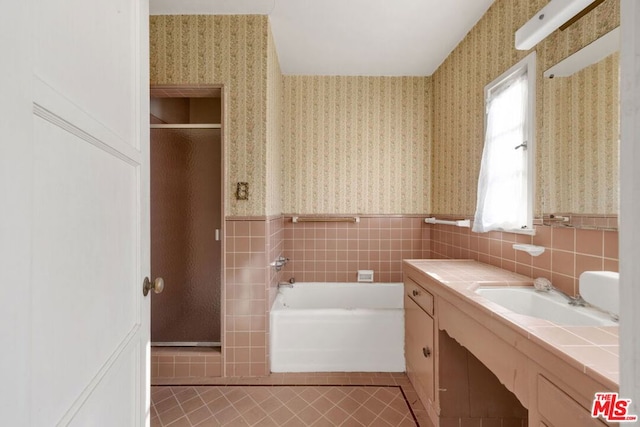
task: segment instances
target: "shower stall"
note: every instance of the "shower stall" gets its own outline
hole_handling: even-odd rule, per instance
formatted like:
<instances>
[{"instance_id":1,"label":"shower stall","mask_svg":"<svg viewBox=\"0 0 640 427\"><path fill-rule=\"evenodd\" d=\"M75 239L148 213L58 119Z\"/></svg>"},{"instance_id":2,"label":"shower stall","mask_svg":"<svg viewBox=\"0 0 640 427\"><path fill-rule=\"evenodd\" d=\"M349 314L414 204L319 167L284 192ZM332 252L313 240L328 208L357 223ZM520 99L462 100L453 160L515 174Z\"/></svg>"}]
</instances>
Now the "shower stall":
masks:
<instances>
[{"instance_id":1,"label":"shower stall","mask_svg":"<svg viewBox=\"0 0 640 427\"><path fill-rule=\"evenodd\" d=\"M163 277L165 282L165 291L153 297L151 309L151 340L153 346L172 347L219 347L221 340L221 310L223 203L222 103L220 89L177 92L151 89L151 163L151 277Z\"/></svg>"}]
</instances>

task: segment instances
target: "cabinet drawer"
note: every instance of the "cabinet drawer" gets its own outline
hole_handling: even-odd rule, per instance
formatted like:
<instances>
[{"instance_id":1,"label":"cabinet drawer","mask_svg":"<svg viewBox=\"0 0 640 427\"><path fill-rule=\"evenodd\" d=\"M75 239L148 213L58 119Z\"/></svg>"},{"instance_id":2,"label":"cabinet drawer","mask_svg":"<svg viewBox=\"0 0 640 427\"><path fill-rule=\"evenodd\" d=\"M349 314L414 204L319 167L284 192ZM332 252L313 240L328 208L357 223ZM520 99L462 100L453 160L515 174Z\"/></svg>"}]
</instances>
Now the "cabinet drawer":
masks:
<instances>
[{"instance_id":1,"label":"cabinet drawer","mask_svg":"<svg viewBox=\"0 0 640 427\"><path fill-rule=\"evenodd\" d=\"M538 410L540 414L548 423L545 423L551 427L604 427L607 425L600 420L591 417L590 411L583 407L562 390L552 383L542 375L538 375L537 392Z\"/></svg>"},{"instance_id":2,"label":"cabinet drawer","mask_svg":"<svg viewBox=\"0 0 640 427\"><path fill-rule=\"evenodd\" d=\"M407 276L405 279L405 294L417 303L424 311L433 316L434 312L434 302L433 295L424 289L419 285L414 280Z\"/></svg>"}]
</instances>

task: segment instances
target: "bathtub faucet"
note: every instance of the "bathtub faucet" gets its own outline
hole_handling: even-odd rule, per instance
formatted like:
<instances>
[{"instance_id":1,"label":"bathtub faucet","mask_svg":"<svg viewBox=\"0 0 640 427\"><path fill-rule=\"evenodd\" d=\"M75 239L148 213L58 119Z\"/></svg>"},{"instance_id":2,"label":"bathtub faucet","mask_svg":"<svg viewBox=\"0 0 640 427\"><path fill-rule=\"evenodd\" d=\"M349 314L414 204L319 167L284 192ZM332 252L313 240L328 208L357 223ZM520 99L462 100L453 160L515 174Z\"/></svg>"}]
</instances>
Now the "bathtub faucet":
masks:
<instances>
[{"instance_id":1,"label":"bathtub faucet","mask_svg":"<svg viewBox=\"0 0 640 427\"><path fill-rule=\"evenodd\" d=\"M277 272L278 272L286 265L289 260L290 259L282 256L279 256L274 262L270 263L270 266L274 267Z\"/></svg>"},{"instance_id":2,"label":"bathtub faucet","mask_svg":"<svg viewBox=\"0 0 640 427\"><path fill-rule=\"evenodd\" d=\"M278 289L286 287L287 288L293 288L293 283L287 282L279 282L278 285Z\"/></svg>"}]
</instances>

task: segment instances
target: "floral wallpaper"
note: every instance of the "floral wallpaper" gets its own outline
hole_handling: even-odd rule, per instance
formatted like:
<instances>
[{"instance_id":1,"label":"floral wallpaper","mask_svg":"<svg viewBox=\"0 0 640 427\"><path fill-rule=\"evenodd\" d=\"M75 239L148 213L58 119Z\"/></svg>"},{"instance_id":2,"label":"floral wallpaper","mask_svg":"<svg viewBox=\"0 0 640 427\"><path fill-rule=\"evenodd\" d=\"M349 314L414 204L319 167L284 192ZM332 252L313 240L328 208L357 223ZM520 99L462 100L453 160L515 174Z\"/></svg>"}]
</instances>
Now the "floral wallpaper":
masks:
<instances>
[{"instance_id":1,"label":"floral wallpaper","mask_svg":"<svg viewBox=\"0 0 640 427\"><path fill-rule=\"evenodd\" d=\"M225 84L226 95L226 133L227 215L244 216L290 213L347 213L473 215L475 208L478 172L483 145L483 91L486 84L529 53L514 49L514 32L546 4L547 0L497 0L431 77L282 76L267 16L151 16L151 84ZM538 62L536 178L536 214L563 211L579 213L610 213L617 205L616 147L613 141L605 151L594 149L594 141L568 145L558 144L558 126L568 108L558 103L562 97L546 95L542 83L542 71L619 25L619 0L607 0L565 31L558 30L536 47ZM250 182L250 199L238 202L234 196L237 181ZM585 131L592 135L613 134L613 117L602 126ZM579 95L587 103L597 102L601 109L616 100L595 98L592 92ZM581 118L584 114L572 109L573 114Z\"/></svg>"},{"instance_id":2,"label":"floral wallpaper","mask_svg":"<svg viewBox=\"0 0 640 427\"><path fill-rule=\"evenodd\" d=\"M267 91L267 159L266 172L267 176L266 201L266 215L278 215L282 213L283 192L281 191L282 171L282 165L283 109L284 84L274 40L270 29L268 34Z\"/></svg>"},{"instance_id":3,"label":"floral wallpaper","mask_svg":"<svg viewBox=\"0 0 640 427\"><path fill-rule=\"evenodd\" d=\"M618 210L618 159L619 137L619 54L616 53L570 77L558 77L542 81L544 98L543 119L543 138L548 147L549 159L545 165L546 174L555 178L540 190L544 212L575 212L597 214L615 214Z\"/></svg>"},{"instance_id":4,"label":"floral wallpaper","mask_svg":"<svg viewBox=\"0 0 640 427\"><path fill-rule=\"evenodd\" d=\"M288 213L311 214L358 213L399 214L424 213L430 210L431 108L431 79L426 77L357 77L335 76L284 76L284 132L282 193L284 197L283 212Z\"/></svg>"},{"instance_id":5,"label":"floral wallpaper","mask_svg":"<svg viewBox=\"0 0 640 427\"><path fill-rule=\"evenodd\" d=\"M497 0L432 76L433 92L432 177L432 210L433 214L474 215L477 192L477 182L484 137L484 86L521 59L530 52L516 50L514 46L514 34L530 17L547 4L547 0ZM537 123L536 174L536 215L541 215L543 209L556 207L549 198L559 199L568 198L573 188L564 185L558 188L559 194L552 195L544 190L556 179L550 166L552 159L562 159L561 152L552 151L549 140L548 132L544 132L543 109L542 71L619 25L619 0L606 0L602 4L564 31L558 30L534 48L537 52L538 75L536 119ZM600 161L590 148L583 146L580 154L587 165ZM594 198L594 192L600 191L584 184L582 199ZM609 202L599 201L598 206Z\"/></svg>"},{"instance_id":6,"label":"floral wallpaper","mask_svg":"<svg viewBox=\"0 0 640 427\"><path fill-rule=\"evenodd\" d=\"M267 112L269 23L267 16L249 15L190 15L178 16L150 16L150 84L224 84L226 95L226 155L225 161L227 184L226 215L265 215L267 210L267 130ZM249 182L249 200L236 200L234 196L236 182Z\"/></svg>"},{"instance_id":7,"label":"floral wallpaper","mask_svg":"<svg viewBox=\"0 0 640 427\"><path fill-rule=\"evenodd\" d=\"M538 185L539 209L546 213L560 212L586 214L618 214L619 72L617 54L594 66L590 67L571 77L550 80L539 77L539 103L541 124L538 140L542 144L538 159L540 163ZM555 31L537 47L540 60L540 73L620 25L620 0L605 0L604 2L565 31Z\"/></svg>"}]
</instances>

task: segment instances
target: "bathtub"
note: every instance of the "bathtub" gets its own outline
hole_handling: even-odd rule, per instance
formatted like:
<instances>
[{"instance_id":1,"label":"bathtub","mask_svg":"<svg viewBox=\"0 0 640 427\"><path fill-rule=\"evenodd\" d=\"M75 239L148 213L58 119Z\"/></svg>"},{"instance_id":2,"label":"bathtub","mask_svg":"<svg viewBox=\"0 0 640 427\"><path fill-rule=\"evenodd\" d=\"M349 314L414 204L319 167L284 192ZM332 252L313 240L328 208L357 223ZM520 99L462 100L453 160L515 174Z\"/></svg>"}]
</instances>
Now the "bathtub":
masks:
<instances>
[{"instance_id":1,"label":"bathtub","mask_svg":"<svg viewBox=\"0 0 640 427\"><path fill-rule=\"evenodd\" d=\"M405 372L403 288L403 283L295 283L292 288L280 288L270 312L270 355L272 372Z\"/></svg>"}]
</instances>

